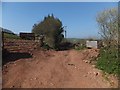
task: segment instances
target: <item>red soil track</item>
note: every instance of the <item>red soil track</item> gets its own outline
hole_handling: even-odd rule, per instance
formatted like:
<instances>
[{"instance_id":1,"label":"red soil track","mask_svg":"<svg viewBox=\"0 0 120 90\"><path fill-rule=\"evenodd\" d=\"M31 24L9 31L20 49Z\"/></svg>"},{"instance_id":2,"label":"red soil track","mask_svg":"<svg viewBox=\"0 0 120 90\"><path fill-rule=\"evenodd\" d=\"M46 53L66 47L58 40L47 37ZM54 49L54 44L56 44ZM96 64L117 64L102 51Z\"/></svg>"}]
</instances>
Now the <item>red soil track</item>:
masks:
<instances>
[{"instance_id":1,"label":"red soil track","mask_svg":"<svg viewBox=\"0 0 120 90\"><path fill-rule=\"evenodd\" d=\"M57 51L35 51L32 58L23 59L19 59L15 61L11 62L8 63L3 66L3 88L110 88L111 86L110 82L104 79L102 72L85 61L88 60L88 61L94 57L97 57L99 50L92 49L88 49L88 50L77 51L75 50ZM114 82L114 87L117 87L117 82Z\"/></svg>"}]
</instances>

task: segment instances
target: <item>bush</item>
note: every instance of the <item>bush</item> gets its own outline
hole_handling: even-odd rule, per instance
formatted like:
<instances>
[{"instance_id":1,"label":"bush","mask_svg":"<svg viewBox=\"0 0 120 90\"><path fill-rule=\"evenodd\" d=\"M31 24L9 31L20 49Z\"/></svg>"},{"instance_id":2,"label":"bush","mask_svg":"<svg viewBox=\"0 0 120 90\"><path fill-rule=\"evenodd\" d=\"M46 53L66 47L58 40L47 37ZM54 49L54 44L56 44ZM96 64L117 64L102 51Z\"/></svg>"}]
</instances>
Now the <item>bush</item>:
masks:
<instances>
[{"instance_id":1,"label":"bush","mask_svg":"<svg viewBox=\"0 0 120 90\"><path fill-rule=\"evenodd\" d=\"M60 44L59 49L60 50L66 50L73 49L74 48L74 44L70 42L66 41L64 41Z\"/></svg>"},{"instance_id":2,"label":"bush","mask_svg":"<svg viewBox=\"0 0 120 90\"><path fill-rule=\"evenodd\" d=\"M52 48L51 49L47 43L44 43L42 47L47 50L53 49Z\"/></svg>"},{"instance_id":3,"label":"bush","mask_svg":"<svg viewBox=\"0 0 120 90\"><path fill-rule=\"evenodd\" d=\"M84 45L80 46L82 45L78 46L74 46L76 47L73 49L78 50L82 50L86 48Z\"/></svg>"},{"instance_id":4,"label":"bush","mask_svg":"<svg viewBox=\"0 0 120 90\"><path fill-rule=\"evenodd\" d=\"M118 69L119 71L118 65L120 65L120 63L118 59L118 50L114 48L110 48L106 47L105 48L101 48L99 58L98 56L98 60L96 64L97 64L96 67L104 71L105 72L109 73L110 74L114 74L118 75L119 74Z\"/></svg>"}]
</instances>

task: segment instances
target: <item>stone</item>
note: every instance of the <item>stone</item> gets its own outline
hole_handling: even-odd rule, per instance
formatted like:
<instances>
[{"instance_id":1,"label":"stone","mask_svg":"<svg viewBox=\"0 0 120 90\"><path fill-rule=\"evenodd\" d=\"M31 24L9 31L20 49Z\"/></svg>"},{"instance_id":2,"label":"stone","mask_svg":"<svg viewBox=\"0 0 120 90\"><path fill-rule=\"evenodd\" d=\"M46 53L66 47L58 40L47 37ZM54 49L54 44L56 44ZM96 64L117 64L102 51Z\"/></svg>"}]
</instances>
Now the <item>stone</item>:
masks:
<instances>
[{"instance_id":1,"label":"stone","mask_svg":"<svg viewBox=\"0 0 120 90\"><path fill-rule=\"evenodd\" d=\"M72 66L76 66L73 64L68 64L68 65Z\"/></svg>"},{"instance_id":2,"label":"stone","mask_svg":"<svg viewBox=\"0 0 120 90\"><path fill-rule=\"evenodd\" d=\"M51 83L49 83L53 86L55 84Z\"/></svg>"},{"instance_id":3,"label":"stone","mask_svg":"<svg viewBox=\"0 0 120 90\"><path fill-rule=\"evenodd\" d=\"M100 74L98 72L94 72L95 76L98 76Z\"/></svg>"},{"instance_id":4,"label":"stone","mask_svg":"<svg viewBox=\"0 0 120 90\"><path fill-rule=\"evenodd\" d=\"M84 75L84 77L87 77L87 75Z\"/></svg>"},{"instance_id":5,"label":"stone","mask_svg":"<svg viewBox=\"0 0 120 90\"><path fill-rule=\"evenodd\" d=\"M86 60L82 60L86 63L90 63L90 61Z\"/></svg>"},{"instance_id":6,"label":"stone","mask_svg":"<svg viewBox=\"0 0 120 90\"><path fill-rule=\"evenodd\" d=\"M95 67L95 65L92 65L92 67Z\"/></svg>"}]
</instances>

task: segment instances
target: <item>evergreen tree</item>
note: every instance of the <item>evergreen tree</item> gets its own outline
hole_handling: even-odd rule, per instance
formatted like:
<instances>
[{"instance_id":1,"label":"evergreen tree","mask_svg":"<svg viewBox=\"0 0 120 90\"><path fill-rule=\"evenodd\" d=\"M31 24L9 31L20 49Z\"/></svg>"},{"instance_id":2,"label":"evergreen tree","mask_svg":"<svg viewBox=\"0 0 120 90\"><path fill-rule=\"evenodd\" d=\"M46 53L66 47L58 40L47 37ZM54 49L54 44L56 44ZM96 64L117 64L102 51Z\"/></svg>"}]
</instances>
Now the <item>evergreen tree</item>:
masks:
<instances>
[{"instance_id":1,"label":"evergreen tree","mask_svg":"<svg viewBox=\"0 0 120 90\"><path fill-rule=\"evenodd\" d=\"M62 40L64 37L63 33L64 29L62 25L62 22L57 18L55 18L53 14L51 15L46 16L48 17L44 17L44 20L36 24L34 24L32 31L34 33L37 35L44 35L44 39L46 44L50 47L55 49L59 48L59 45Z\"/></svg>"}]
</instances>

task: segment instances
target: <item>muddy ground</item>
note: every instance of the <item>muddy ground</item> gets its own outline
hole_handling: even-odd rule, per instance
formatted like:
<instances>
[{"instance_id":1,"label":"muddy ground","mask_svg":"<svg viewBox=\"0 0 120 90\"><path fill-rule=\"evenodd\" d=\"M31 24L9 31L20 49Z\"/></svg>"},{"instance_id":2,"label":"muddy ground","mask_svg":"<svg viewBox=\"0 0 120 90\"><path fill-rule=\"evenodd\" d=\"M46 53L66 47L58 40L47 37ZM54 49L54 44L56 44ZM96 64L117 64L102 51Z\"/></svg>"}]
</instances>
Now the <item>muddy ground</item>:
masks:
<instances>
[{"instance_id":1,"label":"muddy ground","mask_svg":"<svg viewBox=\"0 0 120 90\"><path fill-rule=\"evenodd\" d=\"M98 56L99 52L99 50L95 49L89 49L85 50L79 50L81 51L74 50L56 51L41 51L43 50L35 51L32 56L33 57L27 58L17 58L16 60L9 62L5 63L5 64L3 67L3 88L104 88L117 87L117 81L115 78L111 78L111 82L108 80L106 80L102 72L94 67L94 65L89 64L89 61L94 58ZM111 83L112 81L112 85Z\"/></svg>"}]
</instances>

